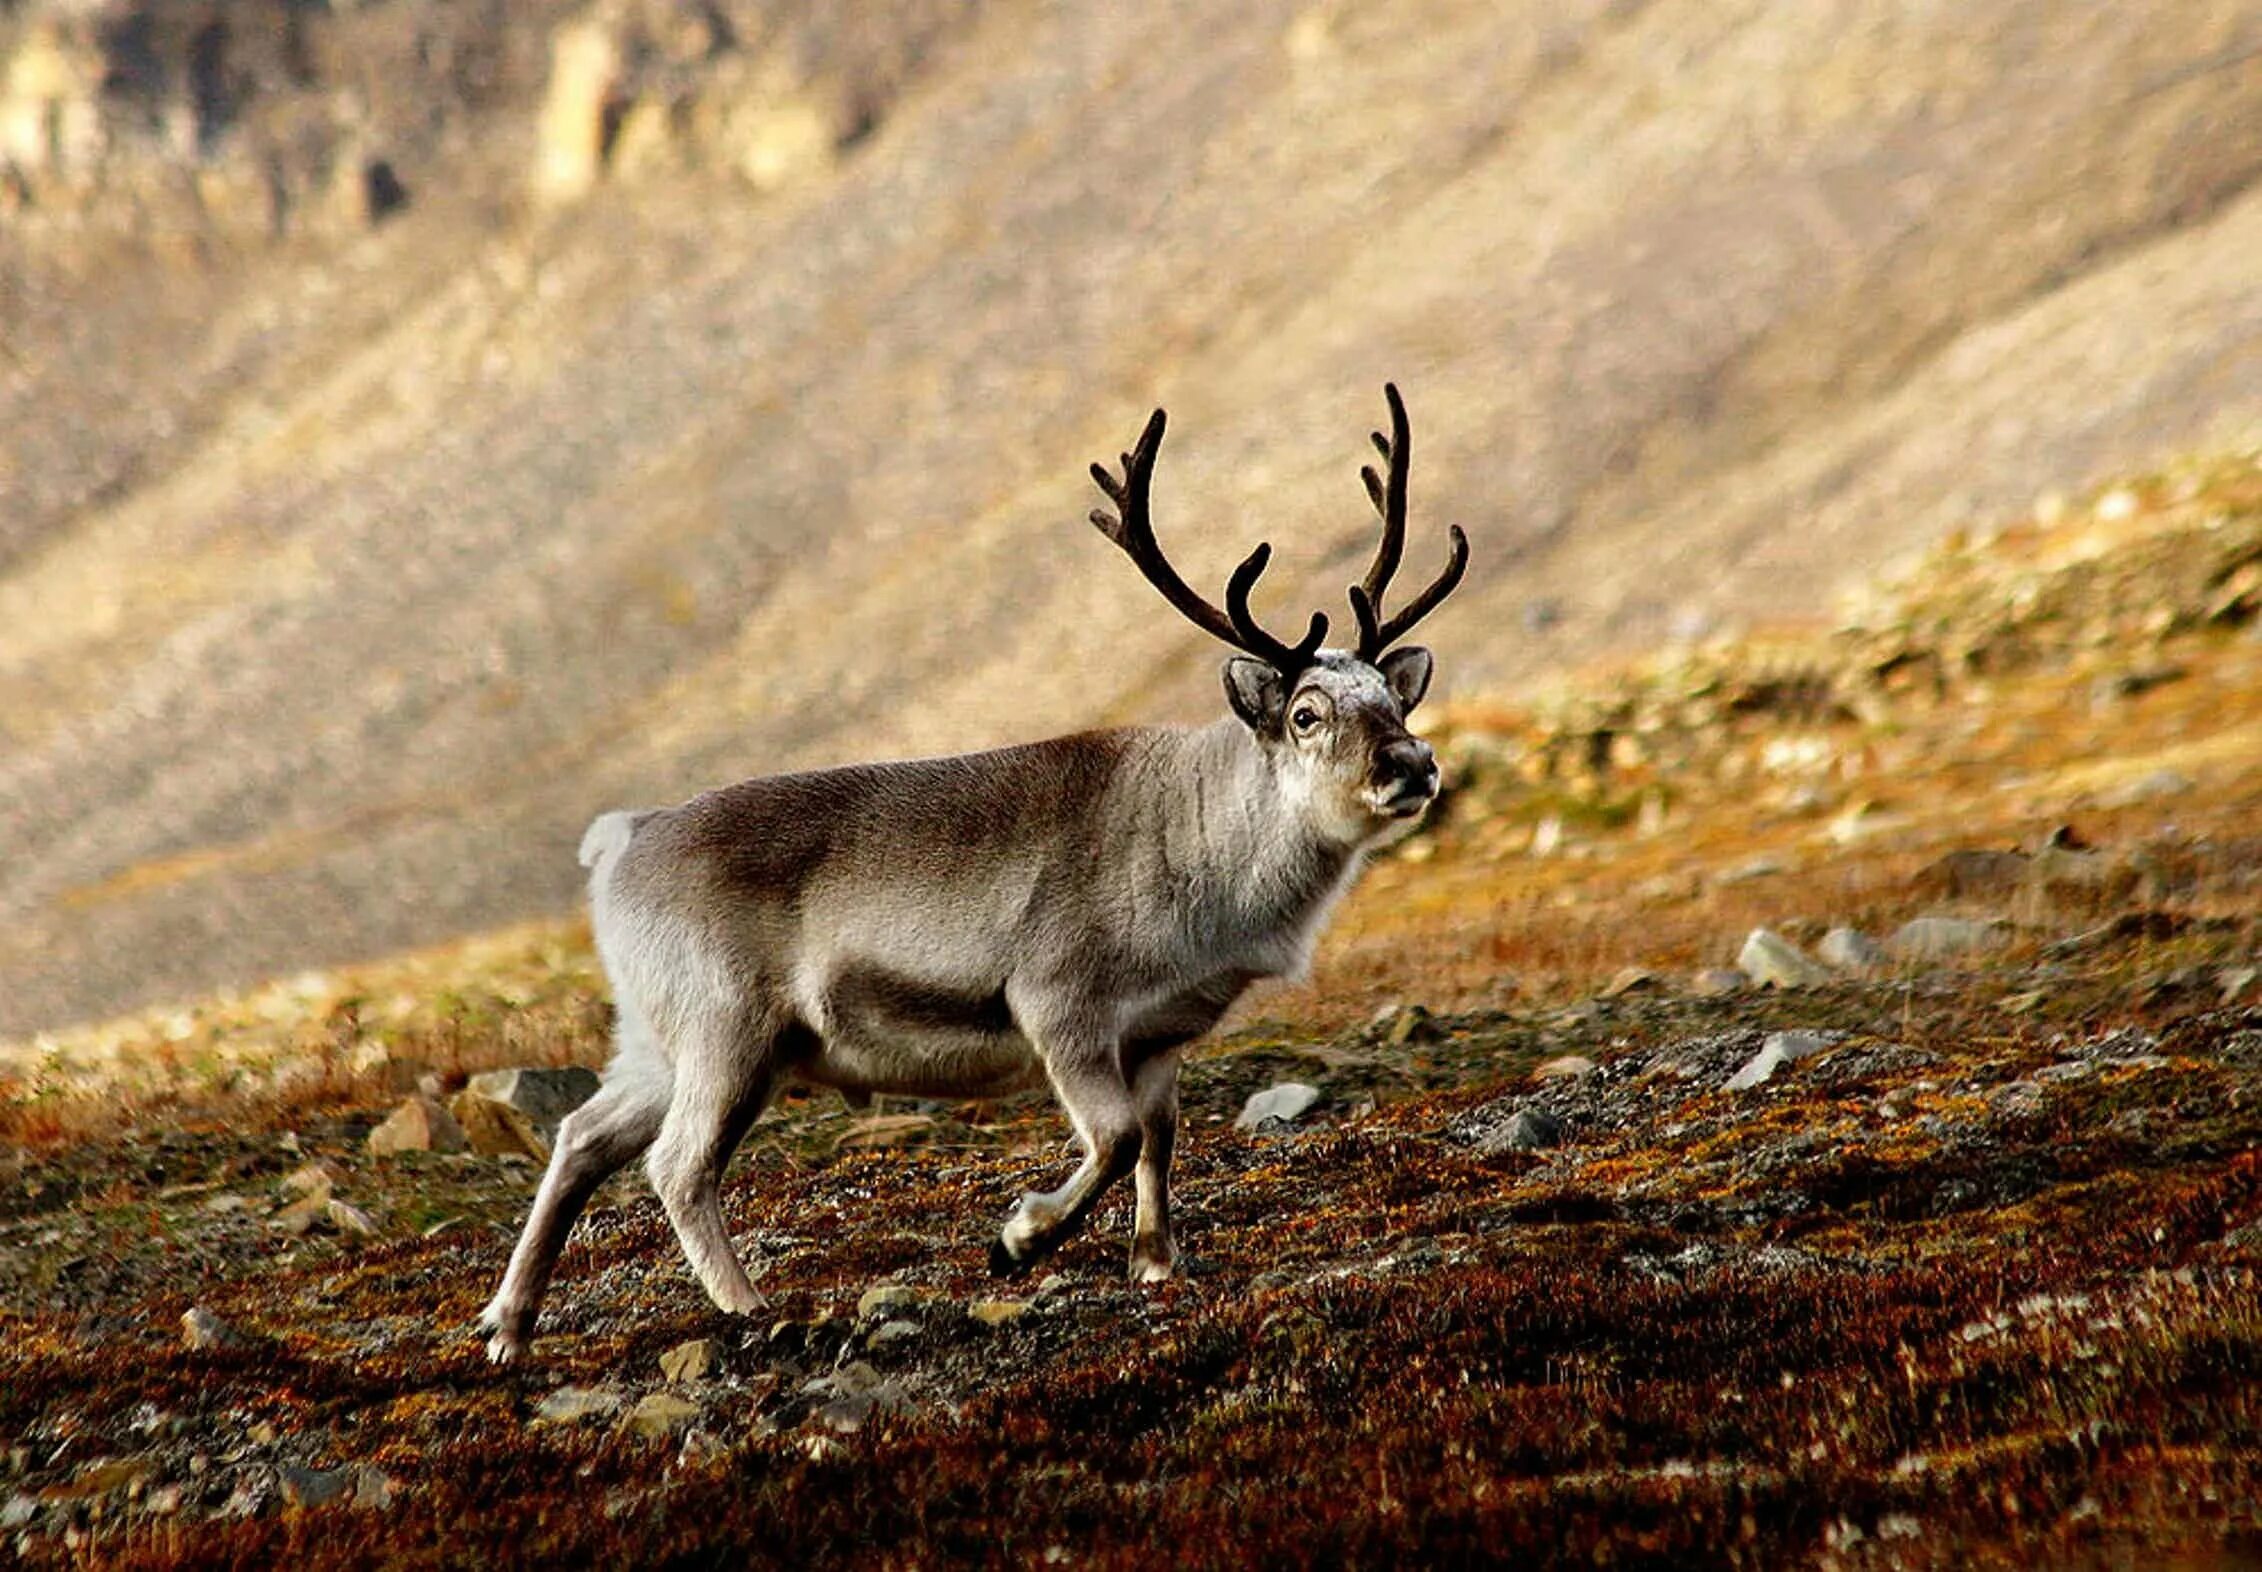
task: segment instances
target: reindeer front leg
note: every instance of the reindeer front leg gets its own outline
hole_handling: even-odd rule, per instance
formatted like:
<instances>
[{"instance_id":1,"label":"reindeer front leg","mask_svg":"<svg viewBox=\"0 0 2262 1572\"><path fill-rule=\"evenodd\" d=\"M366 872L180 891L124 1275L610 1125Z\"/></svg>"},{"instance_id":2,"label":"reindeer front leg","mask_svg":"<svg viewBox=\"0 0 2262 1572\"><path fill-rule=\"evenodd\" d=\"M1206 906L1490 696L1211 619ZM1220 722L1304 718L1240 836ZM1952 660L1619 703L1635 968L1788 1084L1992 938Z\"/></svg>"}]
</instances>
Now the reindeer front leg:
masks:
<instances>
[{"instance_id":1,"label":"reindeer front leg","mask_svg":"<svg viewBox=\"0 0 2262 1572\"><path fill-rule=\"evenodd\" d=\"M1141 1158L1141 1124L1121 1067L1119 1034L1098 1024L1090 1015L1063 1014L1032 1020L1023 1028L1036 1047L1056 1096L1071 1120L1085 1156L1067 1182L1055 1191L1024 1195L991 1251L991 1269L998 1275L1020 1275L1050 1254L1080 1226L1110 1186L1131 1172Z\"/></svg>"},{"instance_id":2,"label":"reindeer front leg","mask_svg":"<svg viewBox=\"0 0 2262 1572\"><path fill-rule=\"evenodd\" d=\"M1178 1122L1179 1052L1172 1050L1157 1054L1137 1067L1132 1078L1131 1093L1141 1130L1141 1145L1136 1168L1136 1219L1128 1274L1134 1282L1161 1282L1173 1276L1178 1257L1170 1219L1169 1178Z\"/></svg>"}]
</instances>

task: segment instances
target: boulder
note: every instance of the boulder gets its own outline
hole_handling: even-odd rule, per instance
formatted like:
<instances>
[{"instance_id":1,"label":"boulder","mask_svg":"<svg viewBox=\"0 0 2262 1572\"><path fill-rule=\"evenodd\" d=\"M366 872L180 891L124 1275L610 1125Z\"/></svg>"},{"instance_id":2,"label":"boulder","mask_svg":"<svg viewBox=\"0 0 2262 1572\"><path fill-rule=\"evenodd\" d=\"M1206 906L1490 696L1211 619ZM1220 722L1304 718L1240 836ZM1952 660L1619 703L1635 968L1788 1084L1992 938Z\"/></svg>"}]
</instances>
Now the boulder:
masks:
<instances>
[{"instance_id":1,"label":"boulder","mask_svg":"<svg viewBox=\"0 0 2262 1572\"><path fill-rule=\"evenodd\" d=\"M1248 1132L1293 1124L1320 1101L1318 1089L1302 1083L1284 1082L1251 1095L1236 1120L1236 1128Z\"/></svg>"},{"instance_id":2,"label":"boulder","mask_svg":"<svg viewBox=\"0 0 2262 1572\"><path fill-rule=\"evenodd\" d=\"M1859 972L1874 969L1884 964L1887 958L1883 948L1857 929L1842 926L1831 929L1818 944L1816 954L1821 961L1840 971Z\"/></svg>"},{"instance_id":3,"label":"boulder","mask_svg":"<svg viewBox=\"0 0 2262 1572\"><path fill-rule=\"evenodd\" d=\"M505 1069L476 1075L447 1105L473 1151L490 1156L521 1154L546 1163L560 1122L596 1092L600 1083L597 1074L583 1067Z\"/></svg>"},{"instance_id":4,"label":"boulder","mask_svg":"<svg viewBox=\"0 0 2262 1572\"><path fill-rule=\"evenodd\" d=\"M1794 944L1766 928L1755 928L1748 936L1738 956L1738 968L1756 984L1784 988L1816 985L1833 980L1831 971L1807 955Z\"/></svg>"},{"instance_id":5,"label":"boulder","mask_svg":"<svg viewBox=\"0 0 2262 1572\"><path fill-rule=\"evenodd\" d=\"M429 1096L419 1094L408 1099L368 1136L367 1148L373 1156L390 1156L405 1152L460 1152L468 1146L465 1131L448 1109Z\"/></svg>"}]
</instances>

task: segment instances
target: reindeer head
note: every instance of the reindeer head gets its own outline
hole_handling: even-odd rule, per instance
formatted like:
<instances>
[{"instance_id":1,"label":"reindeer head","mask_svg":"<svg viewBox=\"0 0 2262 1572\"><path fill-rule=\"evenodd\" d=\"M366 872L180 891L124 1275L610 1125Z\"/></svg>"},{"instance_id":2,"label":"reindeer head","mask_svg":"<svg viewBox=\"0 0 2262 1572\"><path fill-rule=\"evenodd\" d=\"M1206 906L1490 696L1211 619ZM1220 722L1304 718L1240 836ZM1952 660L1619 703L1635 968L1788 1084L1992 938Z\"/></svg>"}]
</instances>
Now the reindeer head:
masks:
<instances>
[{"instance_id":1,"label":"reindeer head","mask_svg":"<svg viewBox=\"0 0 2262 1572\"><path fill-rule=\"evenodd\" d=\"M1385 388L1393 435L1372 437L1389 470L1387 482L1369 465L1360 473L1384 529L1376 557L1363 581L1348 591L1360 636L1355 652L1322 648L1329 619L1314 612L1303 639L1291 647L1266 632L1249 612L1249 593L1269 562L1271 546L1261 542L1230 576L1224 612L1193 591L1167 562L1153 536L1148 508L1151 474L1167 418L1156 409L1132 453L1122 455L1122 479L1095 463L1091 472L1117 511L1094 510L1091 519L1187 619L1245 654L1228 659L1223 672L1228 701L1292 796L1306 805L1318 826L1347 841L1368 842L1409 825L1435 797L1439 777L1431 749L1408 732L1404 722L1426 692L1434 664L1427 648L1389 648L1451 593L1467 568L1468 544L1459 526L1450 527L1451 555L1441 576L1397 614L1383 621L1381 600L1403 556L1410 438L1406 412L1394 384Z\"/></svg>"}]
</instances>

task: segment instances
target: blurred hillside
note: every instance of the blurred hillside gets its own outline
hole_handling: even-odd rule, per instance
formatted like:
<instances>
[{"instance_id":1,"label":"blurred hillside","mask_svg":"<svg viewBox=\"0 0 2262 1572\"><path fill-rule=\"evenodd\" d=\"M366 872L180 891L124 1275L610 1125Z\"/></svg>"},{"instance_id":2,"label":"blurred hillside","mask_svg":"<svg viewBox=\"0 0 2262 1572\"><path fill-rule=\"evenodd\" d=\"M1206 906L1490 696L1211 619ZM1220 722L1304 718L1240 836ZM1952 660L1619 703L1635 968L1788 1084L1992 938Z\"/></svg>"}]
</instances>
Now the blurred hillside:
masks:
<instances>
[{"instance_id":1,"label":"blurred hillside","mask_svg":"<svg viewBox=\"0 0 2262 1572\"><path fill-rule=\"evenodd\" d=\"M2262 417L2262 18L2243 5L1401 4L629 3L14 0L0 21L0 1033L563 908L575 895L574 838L593 810L796 763L973 746L1091 721L1211 713L1214 655L1085 526L1084 462L1125 445L1152 404L1172 409L1157 522L1192 579L1213 585L1260 534L1282 545L1274 605L1341 602L1370 541L1354 471L1388 376L1413 406L1418 573L1461 521L1478 549L1470 583L1430 626L1449 695L1498 690L1539 670L1736 621L1824 618L1836 587L1955 525Z\"/></svg>"}]
</instances>

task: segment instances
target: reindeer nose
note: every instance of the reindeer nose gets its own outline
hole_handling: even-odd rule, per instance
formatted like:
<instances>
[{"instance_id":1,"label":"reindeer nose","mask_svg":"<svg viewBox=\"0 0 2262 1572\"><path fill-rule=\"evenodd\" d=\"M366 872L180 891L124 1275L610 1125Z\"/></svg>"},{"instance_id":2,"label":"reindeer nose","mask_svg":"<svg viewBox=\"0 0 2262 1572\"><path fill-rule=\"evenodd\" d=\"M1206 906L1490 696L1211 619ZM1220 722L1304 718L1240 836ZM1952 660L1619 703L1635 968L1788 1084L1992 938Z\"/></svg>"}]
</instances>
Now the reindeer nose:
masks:
<instances>
[{"instance_id":1,"label":"reindeer nose","mask_svg":"<svg viewBox=\"0 0 2262 1572\"><path fill-rule=\"evenodd\" d=\"M1378 787L1415 788L1426 794L1435 789L1438 774L1432 748L1423 741L1409 737L1388 744L1378 751L1373 768L1373 782Z\"/></svg>"}]
</instances>

